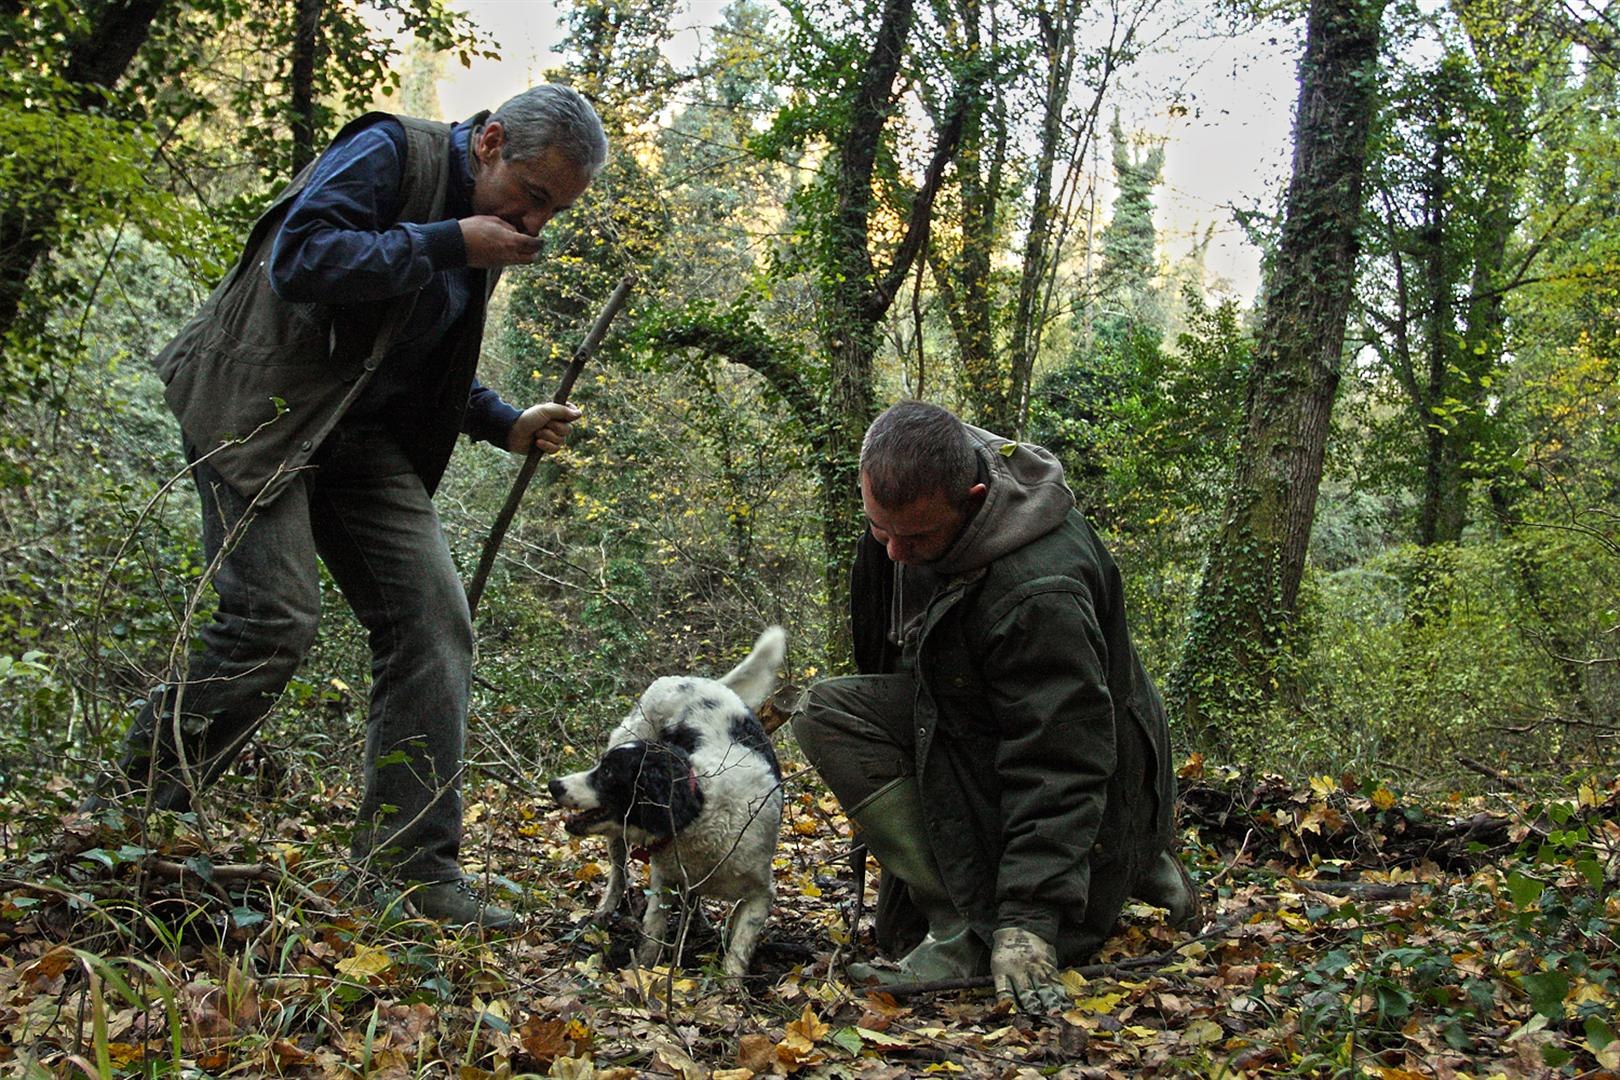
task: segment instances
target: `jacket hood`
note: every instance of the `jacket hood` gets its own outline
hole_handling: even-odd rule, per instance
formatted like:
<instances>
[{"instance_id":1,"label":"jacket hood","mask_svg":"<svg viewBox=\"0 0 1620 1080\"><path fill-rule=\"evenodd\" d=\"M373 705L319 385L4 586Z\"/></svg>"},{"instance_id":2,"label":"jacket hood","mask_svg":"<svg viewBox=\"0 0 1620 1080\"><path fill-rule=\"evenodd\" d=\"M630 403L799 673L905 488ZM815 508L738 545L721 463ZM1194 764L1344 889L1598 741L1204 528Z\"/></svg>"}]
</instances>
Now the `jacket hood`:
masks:
<instances>
[{"instance_id":1,"label":"jacket hood","mask_svg":"<svg viewBox=\"0 0 1620 1080\"><path fill-rule=\"evenodd\" d=\"M1058 528L1075 504L1073 493L1065 483L1063 466L1050 451L1032 444L1015 442L971 425L964 425L980 461L980 474L987 486L986 498L953 546L929 569L940 575L955 575L978 569Z\"/></svg>"}]
</instances>

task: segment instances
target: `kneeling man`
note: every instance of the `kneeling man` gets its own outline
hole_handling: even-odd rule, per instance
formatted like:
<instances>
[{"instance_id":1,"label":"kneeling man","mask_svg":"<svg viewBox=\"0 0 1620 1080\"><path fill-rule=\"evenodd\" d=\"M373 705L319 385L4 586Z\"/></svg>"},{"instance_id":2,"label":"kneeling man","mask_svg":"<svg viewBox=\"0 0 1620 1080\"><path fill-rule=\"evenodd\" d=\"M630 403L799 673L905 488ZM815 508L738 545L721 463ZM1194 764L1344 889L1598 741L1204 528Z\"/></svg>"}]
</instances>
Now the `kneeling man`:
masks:
<instances>
[{"instance_id":1,"label":"kneeling man","mask_svg":"<svg viewBox=\"0 0 1620 1080\"><path fill-rule=\"evenodd\" d=\"M999 991L1031 1010L1055 1008L1063 1001L1057 970L1092 958L1131 895L1166 908L1177 926L1193 920L1198 894L1171 849L1174 784L1164 707L1129 638L1119 571L1079 511L1053 454L973 428L938 406L907 400L882 413L866 434L860 461L861 492L870 529L857 552L851 591L858 675L824 680L811 688L793 724L795 735L884 869L878 916L879 945L905 955L895 966L852 965L855 980L894 983L994 974Z\"/></svg>"}]
</instances>

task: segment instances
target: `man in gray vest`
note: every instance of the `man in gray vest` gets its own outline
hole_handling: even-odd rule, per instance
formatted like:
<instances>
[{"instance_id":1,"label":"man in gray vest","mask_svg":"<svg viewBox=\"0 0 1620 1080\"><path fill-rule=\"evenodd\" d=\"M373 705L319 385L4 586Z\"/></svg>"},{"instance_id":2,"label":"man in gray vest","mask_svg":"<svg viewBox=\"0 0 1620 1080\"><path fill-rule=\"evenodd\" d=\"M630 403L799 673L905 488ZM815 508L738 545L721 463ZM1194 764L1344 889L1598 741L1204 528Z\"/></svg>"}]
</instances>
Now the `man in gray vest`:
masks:
<instances>
[{"instance_id":1,"label":"man in gray vest","mask_svg":"<svg viewBox=\"0 0 1620 1080\"><path fill-rule=\"evenodd\" d=\"M941 407L905 400L882 414L867 431L860 462L861 493L869 524L852 573L852 606L858 674L812 685L792 726L802 749L840 801L884 871L878 913L878 944L904 957L894 966L850 965L852 979L881 984L995 975L998 990L1032 1012L1061 1006L1065 998L1056 968L1088 961L1109 933L1128 895L1168 908L1172 924L1185 925L1198 914L1198 895L1171 848L1174 783L1165 711L1128 635L1120 573L1076 507L1061 465L1048 451L972 428Z\"/></svg>"},{"instance_id":2,"label":"man in gray vest","mask_svg":"<svg viewBox=\"0 0 1620 1080\"><path fill-rule=\"evenodd\" d=\"M541 227L577 200L606 160L607 140L592 106L571 89L545 84L456 126L373 112L349 124L253 226L240 261L156 361L201 495L204 546L219 606L189 662L153 692L131 725L122 759L82 808L92 812L115 802L179 810L227 768L264 718L314 641L320 602L319 562L325 565L370 635L373 680L364 761L364 791L352 856L402 886L418 914L448 925L502 928L513 914L482 899L460 871L461 781L473 644L469 607L431 500L459 433L521 455L560 448L578 411L551 403L515 410L475 379L488 297L502 268L537 260Z\"/></svg>"}]
</instances>

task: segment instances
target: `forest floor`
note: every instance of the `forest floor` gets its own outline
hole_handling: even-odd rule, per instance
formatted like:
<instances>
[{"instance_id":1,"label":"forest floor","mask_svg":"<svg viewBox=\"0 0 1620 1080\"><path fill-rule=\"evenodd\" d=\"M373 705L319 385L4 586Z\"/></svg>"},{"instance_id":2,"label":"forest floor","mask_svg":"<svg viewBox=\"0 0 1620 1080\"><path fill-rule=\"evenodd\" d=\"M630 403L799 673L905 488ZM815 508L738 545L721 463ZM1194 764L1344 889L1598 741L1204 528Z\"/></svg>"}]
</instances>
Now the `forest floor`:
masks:
<instances>
[{"instance_id":1,"label":"forest floor","mask_svg":"<svg viewBox=\"0 0 1620 1080\"><path fill-rule=\"evenodd\" d=\"M1071 1002L1061 1016L1025 1017L981 988L889 996L850 987L841 965L870 948L870 915L853 942L846 928L855 909L847 821L809 773L790 774L774 912L750 978L732 983L719 976L714 932L693 931L682 967L641 970L627 963L635 920L594 927L587 918L603 885L605 844L567 837L548 799L490 779L467 792L470 866L505 888L523 917L518 932L489 939L449 935L334 892L336 834L352 805L353 791L243 798L241 809L211 797L203 820L160 820L137 838L74 814L29 815L17 791L0 797L0 1074L23 1076L560 1077L896 1077L942 1074L995 1077L1273 1076L1514 1077L1619 1075L1620 776L1579 783L1557 798L1533 798L1508 779L1494 796L1417 799L1347 776L1294 784L1207 766L1195 756L1183 766L1181 825L1206 907L1199 926L1171 932L1152 908L1132 906L1095 965L1065 975ZM16 829L47 817L56 835L29 843Z\"/></svg>"}]
</instances>

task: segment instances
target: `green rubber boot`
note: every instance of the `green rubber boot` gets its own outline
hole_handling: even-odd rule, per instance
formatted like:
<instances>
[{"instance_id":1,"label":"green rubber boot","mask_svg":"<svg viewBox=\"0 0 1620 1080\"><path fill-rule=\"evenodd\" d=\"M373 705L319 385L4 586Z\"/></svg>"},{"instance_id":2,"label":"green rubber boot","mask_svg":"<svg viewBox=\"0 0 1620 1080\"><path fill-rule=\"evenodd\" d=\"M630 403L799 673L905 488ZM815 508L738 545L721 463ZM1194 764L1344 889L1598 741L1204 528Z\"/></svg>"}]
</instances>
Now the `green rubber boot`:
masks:
<instances>
[{"instance_id":1,"label":"green rubber boot","mask_svg":"<svg viewBox=\"0 0 1620 1080\"><path fill-rule=\"evenodd\" d=\"M926 838L928 834L915 777L903 777L885 786L847 814L886 873L894 875L906 884L912 900L928 921L929 931L921 943L895 964L851 963L846 970L852 982L881 986L969 977L988 973L988 951L951 900Z\"/></svg>"},{"instance_id":2,"label":"green rubber boot","mask_svg":"<svg viewBox=\"0 0 1620 1080\"><path fill-rule=\"evenodd\" d=\"M1178 857L1171 850L1161 850L1145 871L1133 892L1136 897L1167 911L1166 923L1173 929L1193 927L1202 917L1202 906L1198 890Z\"/></svg>"}]
</instances>

